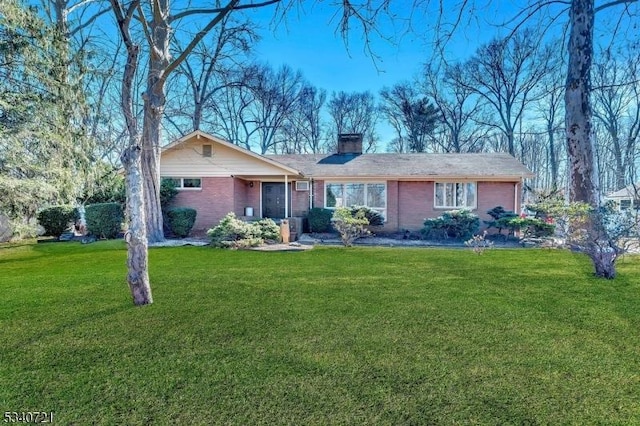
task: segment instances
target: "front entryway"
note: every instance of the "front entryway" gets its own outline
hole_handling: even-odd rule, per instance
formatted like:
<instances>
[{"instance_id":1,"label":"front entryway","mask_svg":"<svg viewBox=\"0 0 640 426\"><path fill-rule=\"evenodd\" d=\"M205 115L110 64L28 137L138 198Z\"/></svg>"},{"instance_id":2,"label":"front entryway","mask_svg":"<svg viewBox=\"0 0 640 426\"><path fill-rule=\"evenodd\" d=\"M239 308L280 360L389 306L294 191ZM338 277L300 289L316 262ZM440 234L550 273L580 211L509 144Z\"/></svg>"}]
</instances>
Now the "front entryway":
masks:
<instances>
[{"instance_id":1,"label":"front entryway","mask_svg":"<svg viewBox=\"0 0 640 426\"><path fill-rule=\"evenodd\" d=\"M276 219L280 219L285 217L285 184L283 183L264 182L262 185L262 217ZM289 192L288 195L289 207L288 211L291 212L291 184L287 184Z\"/></svg>"}]
</instances>

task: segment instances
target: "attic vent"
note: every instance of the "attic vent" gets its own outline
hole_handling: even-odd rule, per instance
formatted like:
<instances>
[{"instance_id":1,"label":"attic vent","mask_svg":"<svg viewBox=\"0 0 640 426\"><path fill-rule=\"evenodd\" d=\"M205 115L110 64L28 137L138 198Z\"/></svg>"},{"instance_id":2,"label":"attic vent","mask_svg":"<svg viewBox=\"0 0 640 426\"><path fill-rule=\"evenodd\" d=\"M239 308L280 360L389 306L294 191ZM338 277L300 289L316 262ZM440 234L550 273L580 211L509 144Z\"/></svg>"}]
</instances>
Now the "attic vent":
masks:
<instances>
[{"instance_id":1,"label":"attic vent","mask_svg":"<svg viewBox=\"0 0 640 426\"><path fill-rule=\"evenodd\" d=\"M307 181L296 181L295 184L295 190L298 191L308 191L309 189L309 182Z\"/></svg>"},{"instance_id":2,"label":"attic vent","mask_svg":"<svg viewBox=\"0 0 640 426\"><path fill-rule=\"evenodd\" d=\"M208 144L210 145L202 145L202 156L205 157L212 157L212 145Z\"/></svg>"}]
</instances>

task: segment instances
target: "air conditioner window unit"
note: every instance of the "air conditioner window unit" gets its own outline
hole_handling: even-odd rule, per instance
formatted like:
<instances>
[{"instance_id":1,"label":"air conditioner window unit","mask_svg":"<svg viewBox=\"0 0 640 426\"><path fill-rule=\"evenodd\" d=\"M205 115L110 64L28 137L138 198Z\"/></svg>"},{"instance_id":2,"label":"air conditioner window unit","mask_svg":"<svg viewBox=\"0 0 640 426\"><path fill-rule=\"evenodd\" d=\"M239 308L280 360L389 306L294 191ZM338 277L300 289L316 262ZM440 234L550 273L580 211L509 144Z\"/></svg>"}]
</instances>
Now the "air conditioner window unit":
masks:
<instances>
[{"instance_id":1,"label":"air conditioner window unit","mask_svg":"<svg viewBox=\"0 0 640 426\"><path fill-rule=\"evenodd\" d=\"M296 191L308 191L309 189L309 182L307 181L296 181L295 183L295 187Z\"/></svg>"}]
</instances>

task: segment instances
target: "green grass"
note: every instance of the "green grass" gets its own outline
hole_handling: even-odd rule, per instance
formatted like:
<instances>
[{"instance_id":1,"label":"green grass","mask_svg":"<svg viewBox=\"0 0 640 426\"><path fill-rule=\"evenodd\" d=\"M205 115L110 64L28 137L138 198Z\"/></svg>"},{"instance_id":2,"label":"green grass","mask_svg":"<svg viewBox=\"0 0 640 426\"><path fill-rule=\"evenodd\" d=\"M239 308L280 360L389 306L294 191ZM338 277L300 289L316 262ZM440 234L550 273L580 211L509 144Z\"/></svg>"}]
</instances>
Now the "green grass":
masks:
<instances>
[{"instance_id":1,"label":"green grass","mask_svg":"<svg viewBox=\"0 0 640 426\"><path fill-rule=\"evenodd\" d=\"M619 276L615 281L594 280L588 258L570 252L541 250L492 250L479 257L468 250L373 248L319 248L304 252L264 252L226 251L204 247L150 249L150 271L155 303L142 309L133 307L125 280L126 251L122 242L102 242L89 245L69 243L0 247L0 411L53 411L58 424L347 424L640 424L640 257L628 257L619 263Z\"/></svg>"}]
</instances>

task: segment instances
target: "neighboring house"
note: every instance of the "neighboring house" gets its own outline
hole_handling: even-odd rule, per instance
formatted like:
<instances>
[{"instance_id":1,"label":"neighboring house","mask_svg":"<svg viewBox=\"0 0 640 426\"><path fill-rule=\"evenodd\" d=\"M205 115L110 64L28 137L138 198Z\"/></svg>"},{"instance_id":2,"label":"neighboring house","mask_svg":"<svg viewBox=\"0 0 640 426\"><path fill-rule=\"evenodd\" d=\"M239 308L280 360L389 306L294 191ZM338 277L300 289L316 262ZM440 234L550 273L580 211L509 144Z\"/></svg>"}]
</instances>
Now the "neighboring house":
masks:
<instances>
[{"instance_id":1,"label":"neighboring house","mask_svg":"<svg viewBox=\"0 0 640 426\"><path fill-rule=\"evenodd\" d=\"M640 181L638 183L630 185L618 191L609 194L605 197L605 201L606 200L614 201L619 211L628 210L632 208L636 209L640 209Z\"/></svg>"},{"instance_id":2,"label":"neighboring house","mask_svg":"<svg viewBox=\"0 0 640 426\"><path fill-rule=\"evenodd\" d=\"M200 131L196 131L166 146L162 150L160 172L161 177L175 179L179 192L174 201L175 206L193 207L198 211L194 231L202 231L215 226L228 212L234 212L237 216L274 218L305 217L311 207L332 209L338 206L365 205L382 213L385 218L384 231L421 230L425 218L436 217L448 210L468 208L487 221L487 211L499 205L519 213L523 179L533 177L532 173L512 156L505 154L397 154L390 153L361 154L362 142L354 135L342 135L337 154L260 155Z\"/></svg>"}]
</instances>

